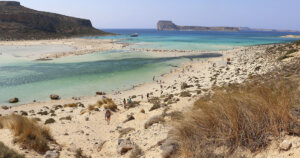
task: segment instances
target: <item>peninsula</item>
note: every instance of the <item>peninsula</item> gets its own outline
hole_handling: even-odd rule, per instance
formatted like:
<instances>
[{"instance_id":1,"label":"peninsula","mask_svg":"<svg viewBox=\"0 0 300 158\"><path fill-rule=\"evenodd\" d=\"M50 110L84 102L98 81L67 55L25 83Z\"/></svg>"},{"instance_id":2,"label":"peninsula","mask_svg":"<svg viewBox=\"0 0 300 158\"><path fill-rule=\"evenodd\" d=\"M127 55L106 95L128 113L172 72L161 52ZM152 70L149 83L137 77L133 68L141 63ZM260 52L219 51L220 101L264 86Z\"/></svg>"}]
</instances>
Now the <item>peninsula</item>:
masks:
<instances>
[{"instance_id":1,"label":"peninsula","mask_svg":"<svg viewBox=\"0 0 300 158\"><path fill-rule=\"evenodd\" d=\"M234 32L243 31L266 32L282 32L297 33L300 31L296 30L286 30L268 29L258 29L246 27L216 27L198 26L183 26L177 25L171 21L162 20L157 23L157 30L162 31L176 31L174 30L181 31L225 31Z\"/></svg>"},{"instance_id":2,"label":"peninsula","mask_svg":"<svg viewBox=\"0 0 300 158\"><path fill-rule=\"evenodd\" d=\"M159 21L157 24L157 30L162 31L170 31L174 30L187 31L229 31L234 32L239 31L239 28L237 27L213 27L195 26L180 26L175 24L171 21Z\"/></svg>"},{"instance_id":3,"label":"peninsula","mask_svg":"<svg viewBox=\"0 0 300 158\"><path fill-rule=\"evenodd\" d=\"M38 11L24 7L19 2L11 1L0 1L0 40L13 40L44 39L63 38L81 36L93 36L108 35L109 33L104 32L100 30L94 28L90 20L77 18L58 14Z\"/></svg>"}]
</instances>

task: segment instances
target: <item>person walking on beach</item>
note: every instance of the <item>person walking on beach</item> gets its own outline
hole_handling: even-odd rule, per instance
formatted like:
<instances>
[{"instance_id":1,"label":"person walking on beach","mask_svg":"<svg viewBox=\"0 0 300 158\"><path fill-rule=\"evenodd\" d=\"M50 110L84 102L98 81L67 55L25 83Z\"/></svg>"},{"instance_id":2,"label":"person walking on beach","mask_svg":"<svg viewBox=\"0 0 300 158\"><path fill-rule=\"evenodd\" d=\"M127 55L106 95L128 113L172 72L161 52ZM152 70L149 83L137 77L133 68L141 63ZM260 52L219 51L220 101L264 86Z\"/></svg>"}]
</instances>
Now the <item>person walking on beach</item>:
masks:
<instances>
[{"instance_id":1,"label":"person walking on beach","mask_svg":"<svg viewBox=\"0 0 300 158\"><path fill-rule=\"evenodd\" d=\"M124 98L123 103L125 108L126 103L126 99Z\"/></svg>"},{"instance_id":2,"label":"person walking on beach","mask_svg":"<svg viewBox=\"0 0 300 158\"><path fill-rule=\"evenodd\" d=\"M105 115L105 121L106 119L108 126L110 123L111 111L108 109L107 108Z\"/></svg>"}]
</instances>

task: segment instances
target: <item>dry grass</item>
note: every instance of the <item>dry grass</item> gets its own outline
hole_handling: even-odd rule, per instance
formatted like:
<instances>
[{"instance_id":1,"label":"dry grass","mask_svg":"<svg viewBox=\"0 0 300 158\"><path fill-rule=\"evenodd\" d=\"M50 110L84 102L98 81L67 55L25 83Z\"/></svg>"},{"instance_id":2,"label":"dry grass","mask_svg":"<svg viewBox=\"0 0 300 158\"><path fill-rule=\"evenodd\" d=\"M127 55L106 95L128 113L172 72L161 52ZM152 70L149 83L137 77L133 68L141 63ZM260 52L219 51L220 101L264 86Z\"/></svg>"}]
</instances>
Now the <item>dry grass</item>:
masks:
<instances>
[{"instance_id":1,"label":"dry grass","mask_svg":"<svg viewBox=\"0 0 300 158\"><path fill-rule=\"evenodd\" d=\"M15 151L11 149L10 149L7 147L1 142L0 143L0 158L25 158L24 155L21 155L19 154Z\"/></svg>"},{"instance_id":2,"label":"dry grass","mask_svg":"<svg viewBox=\"0 0 300 158\"><path fill-rule=\"evenodd\" d=\"M98 100L95 105L96 107L101 108L104 103L102 100Z\"/></svg>"},{"instance_id":3,"label":"dry grass","mask_svg":"<svg viewBox=\"0 0 300 158\"><path fill-rule=\"evenodd\" d=\"M88 112L94 111L97 108L102 108L100 107L104 106L104 109L110 109L112 111L116 112L118 110L117 106L111 98L104 98L103 100L99 100L93 105L89 105L87 109L82 110L80 114L82 115Z\"/></svg>"},{"instance_id":4,"label":"dry grass","mask_svg":"<svg viewBox=\"0 0 300 158\"><path fill-rule=\"evenodd\" d=\"M299 128L299 120L291 114L291 108L296 102L297 86L290 81L286 81L273 79L266 82L254 82L241 85L234 85L217 89L213 95L204 97L195 102L194 107L191 111L186 114L183 120L177 120L177 123L174 123L174 129L171 136L177 140L179 147L179 152L182 157L203 157L214 155L215 149L221 146L225 146L228 150L222 154L232 154L236 148L240 147L249 149L253 152L263 149L270 143L270 138L279 138L284 131L291 134L300 134L294 132L293 128Z\"/></svg>"},{"instance_id":5,"label":"dry grass","mask_svg":"<svg viewBox=\"0 0 300 158\"><path fill-rule=\"evenodd\" d=\"M154 124L157 123L165 122L164 117L161 115L158 115L154 116L147 120L145 124L144 123L144 128L147 129Z\"/></svg>"},{"instance_id":6,"label":"dry grass","mask_svg":"<svg viewBox=\"0 0 300 158\"><path fill-rule=\"evenodd\" d=\"M104 105L104 108L107 109L112 110L110 111L116 112L118 109L117 105L115 104L113 100L109 98L106 98L103 100L106 105Z\"/></svg>"},{"instance_id":7,"label":"dry grass","mask_svg":"<svg viewBox=\"0 0 300 158\"><path fill-rule=\"evenodd\" d=\"M78 104L76 103L69 103L71 104L66 104L62 107L67 108L77 108L78 106Z\"/></svg>"},{"instance_id":8,"label":"dry grass","mask_svg":"<svg viewBox=\"0 0 300 158\"><path fill-rule=\"evenodd\" d=\"M138 158L142 157L144 153L141 148L137 145L135 143L134 148L130 153L129 158Z\"/></svg>"},{"instance_id":9,"label":"dry grass","mask_svg":"<svg viewBox=\"0 0 300 158\"><path fill-rule=\"evenodd\" d=\"M91 157L84 154L82 149L81 148L77 148L79 149L76 149L75 154L75 158L91 158Z\"/></svg>"},{"instance_id":10,"label":"dry grass","mask_svg":"<svg viewBox=\"0 0 300 158\"><path fill-rule=\"evenodd\" d=\"M29 119L26 117L18 115L13 114L8 116L2 117L0 117L0 121L1 127L9 129L13 132L14 138L14 142L18 143L22 146L28 149L32 149L40 153L44 153L49 149L48 144L51 141L53 141L52 137L48 128L44 127L40 125L33 119Z\"/></svg>"}]
</instances>

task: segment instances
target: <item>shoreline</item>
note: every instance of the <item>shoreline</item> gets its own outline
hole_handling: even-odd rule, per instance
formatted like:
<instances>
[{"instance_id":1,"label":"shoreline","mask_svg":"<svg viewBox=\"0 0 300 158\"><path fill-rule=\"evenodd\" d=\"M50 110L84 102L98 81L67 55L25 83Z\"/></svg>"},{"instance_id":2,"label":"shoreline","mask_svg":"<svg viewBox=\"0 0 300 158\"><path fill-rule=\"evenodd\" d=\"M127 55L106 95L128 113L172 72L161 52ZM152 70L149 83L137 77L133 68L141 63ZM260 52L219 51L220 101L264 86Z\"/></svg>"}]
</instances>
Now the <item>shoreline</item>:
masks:
<instances>
[{"instance_id":1,"label":"shoreline","mask_svg":"<svg viewBox=\"0 0 300 158\"><path fill-rule=\"evenodd\" d=\"M229 52L242 49L248 49L252 47L257 47L275 45L273 44L263 44L265 45L244 46L242 46L227 50L213 51L194 51L188 50L175 52L175 56L173 53L177 50L160 50L154 51L150 50L146 50L146 52L151 53L156 57L180 57L185 55L186 56L194 56L198 55L214 53L217 54L221 54L221 56L220 57L216 57L200 58L205 61L206 61L211 64L212 62L216 62L220 59L222 59L224 63L227 57L233 57L233 55L229 55L225 52ZM48 100L26 103L22 103L20 104L16 103L16 105L8 103L7 101L7 105L0 105L0 106L16 107L40 104L62 103L75 101L74 100L73 98L75 98L80 100L83 99L89 99L100 98L100 96L95 94L94 96L88 95L84 96L86 95L76 97L68 97L58 100L51 100L49 96ZM114 97L114 93L119 92L124 93L133 90L138 87L142 87L146 85L155 83L157 82L145 82L138 84L134 85L133 84L131 88L124 89L119 91L117 90L111 90L112 92L106 94L106 96L110 97ZM162 79L166 76L172 75L172 73L182 69L183 68L192 65L193 62L190 61L181 63L182 65L177 67L173 67L170 72L158 75L156 75L156 79L158 77ZM81 54L71 54L74 55L83 55ZM40 59L43 60L52 60L50 59ZM278 43L281 44L285 44L283 43ZM0 44L1 46L1 41ZM39 42L38 45L40 44ZM171 53L172 55L169 54Z\"/></svg>"},{"instance_id":2,"label":"shoreline","mask_svg":"<svg viewBox=\"0 0 300 158\"><path fill-rule=\"evenodd\" d=\"M287 38L299 38L300 40L300 35L284 35L286 36L282 36L280 37Z\"/></svg>"},{"instance_id":3,"label":"shoreline","mask_svg":"<svg viewBox=\"0 0 300 158\"><path fill-rule=\"evenodd\" d=\"M6 110L1 110L3 116L13 113L21 114L25 112L30 118L34 118L38 117L42 123L49 118L53 118L56 122L45 126L50 128L55 139L61 146L62 149L60 153L62 157L71 157L74 149L81 148L87 154L93 157L125 157L119 155L116 151L116 146L121 138L129 138L145 151L145 157L160 157L161 152L160 147L155 144L163 140L167 137L170 126L166 124L156 123L148 129L144 129L144 124L148 119L162 114L166 110L168 114L178 111L183 112L192 107L194 101L199 97L211 92L214 86L220 86L224 84L241 83L248 79L250 76L264 74L281 67L281 63L277 62L277 58L278 54L267 54L266 49L272 47L274 44L266 45L242 47L229 50L223 50L219 52L224 55L221 57L204 59L185 62L180 67L172 69L171 71L157 78L155 82L147 82L133 87L116 94L110 93L105 96L113 99L119 110L113 113L111 122L108 126L104 120L104 115L105 111L103 107L85 114L81 114L89 105L93 105L103 97L99 96L92 96L80 97L80 100L70 99L72 98L55 101L39 102L21 105L12 107ZM33 152L22 149L12 143L12 135L6 130L0 130L0 140L5 144L21 153L27 152L27 154L36 157L43 157ZM153 104L145 97L148 92L151 98L158 98L164 101L168 96L173 95L174 99L170 103L163 101L164 106L152 111ZM139 102L139 106L128 109L123 108L123 99L130 97L134 101ZM85 107L54 109L58 105L63 105L80 102ZM130 128L136 129L121 137L119 133L119 128L123 129ZM41 115L36 112L48 111L53 110L55 115ZM134 116L134 121L124 122L129 115ZM61 118L71 116L72 120L60 120ZM181 89L183 83L189 84L188 88ZM226 64L226 58L231 58L231 64ZM188 92L190 96L182 96L182 92ZM166 117L166 123L168 123L172 118ZM98 146L103 143L100 150ZM142 110L147 111L142 114Z\"/></svg>"}]
</instances>

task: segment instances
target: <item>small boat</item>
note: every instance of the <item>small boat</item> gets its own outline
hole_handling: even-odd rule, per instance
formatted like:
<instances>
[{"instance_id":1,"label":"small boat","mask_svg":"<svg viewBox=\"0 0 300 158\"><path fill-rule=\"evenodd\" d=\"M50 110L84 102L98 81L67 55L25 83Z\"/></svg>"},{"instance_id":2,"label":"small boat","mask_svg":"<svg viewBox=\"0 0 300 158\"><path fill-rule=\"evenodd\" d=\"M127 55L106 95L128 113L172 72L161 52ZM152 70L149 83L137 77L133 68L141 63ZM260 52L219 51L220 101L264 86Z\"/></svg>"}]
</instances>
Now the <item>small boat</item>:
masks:
<instances>
[{"instance_id":1,"label":"small boat","mask_svg":"<svg viewBox=\"0 0 300 158\"><path fill-rule=\"evenodd\" d=\"M135 34L131 34L130 37L138 37L140 35L137 33L133 33Z\"/></svg>"}]
</instances>

